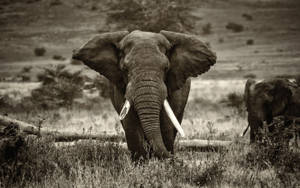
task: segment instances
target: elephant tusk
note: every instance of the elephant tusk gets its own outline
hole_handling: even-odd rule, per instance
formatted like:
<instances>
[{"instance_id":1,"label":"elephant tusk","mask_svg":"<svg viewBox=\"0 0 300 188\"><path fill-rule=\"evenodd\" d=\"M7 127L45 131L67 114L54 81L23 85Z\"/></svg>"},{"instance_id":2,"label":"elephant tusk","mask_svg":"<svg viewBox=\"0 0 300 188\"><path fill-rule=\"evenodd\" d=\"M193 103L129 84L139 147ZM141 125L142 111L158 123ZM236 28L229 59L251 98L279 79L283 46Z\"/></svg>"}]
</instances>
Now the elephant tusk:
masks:
<instances>
[{"instance_id":1,"label":"elephant tusk","mask_svg":"<svg viewBox=\"0 0 300 188\"><path fill-rule=\"evenodd\" d=\"M130 109L130 103L126 98L126 100L121 110L119 117L120 120L123 120L126 116L128 113Z\"/></svg>"},{"instance_id":2,"label":"elephant tusk","mask_svg":"<svg viewBox=\"0 0 300 188\"><path fill-rule=\"evenodd\" d=\"M245 135L247 132L250 126L249 123L248 125L241 135L241 137L245 136Z\"/></svg>"},{"instance_id":3,"label":"elephant tusk","mask_svg":"<svg viewBox=\"0 0 300 188\"><path fill-rule=\"evenodd\" d=\"M185 137L185 134L181 126L176 117L167 100L164 100L164 104L163 102L164 108L168 116L172 122L175 127L182 137Z\"/></svg>"}]
</instances>

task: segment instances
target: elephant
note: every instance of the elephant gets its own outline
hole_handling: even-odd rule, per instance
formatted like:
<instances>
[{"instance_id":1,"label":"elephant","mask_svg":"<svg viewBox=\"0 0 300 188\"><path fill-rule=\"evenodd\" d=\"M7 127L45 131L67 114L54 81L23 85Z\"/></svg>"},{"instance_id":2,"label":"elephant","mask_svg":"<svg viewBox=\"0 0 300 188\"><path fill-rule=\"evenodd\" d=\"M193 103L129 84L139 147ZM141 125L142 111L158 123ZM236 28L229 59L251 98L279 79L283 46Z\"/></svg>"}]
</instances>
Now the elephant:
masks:
<instances>
[{"instance_id":1,"label":"elephant","mask_svg":"<svg viewBox=\"0 0 300 188\"><path fill-rule=\"evenodd\" d=\"M297 84L286 79L278 78L272 78L257 82L252 79L248 79L246 83L245 88L244 97L248 114L248 125L243 134L244 136L250 126L250 143L254 143L261 140L259 134L259 129L263 129L272 123L274 117L278 116L291 117L300 117L300 88Z\"/></svg>"},{"instance_id":2,"label":"elephant","mask_svg":"<svg viewBox=\"0 0 300 188\"><path fill-rule=\"evenodd\" d=\"M174 156L174 142L177 132L184 136L184 133L180 125L189 94L191 82L191 77L196 77L201 74L207 72L216 62L216 54L203 42L197 36L169 31L161 31L157 33L136 30L131 32L125 31L120 31L98 34L77 50L74 50L72 58L81 61L87 66L106 77L110 82L111 89L110 96L111 101L120 118L122 126L124 130L128 148L130 150L132 159L148 158L153 156L162 159L169 158Z\"/></svg>"}]
</instances>

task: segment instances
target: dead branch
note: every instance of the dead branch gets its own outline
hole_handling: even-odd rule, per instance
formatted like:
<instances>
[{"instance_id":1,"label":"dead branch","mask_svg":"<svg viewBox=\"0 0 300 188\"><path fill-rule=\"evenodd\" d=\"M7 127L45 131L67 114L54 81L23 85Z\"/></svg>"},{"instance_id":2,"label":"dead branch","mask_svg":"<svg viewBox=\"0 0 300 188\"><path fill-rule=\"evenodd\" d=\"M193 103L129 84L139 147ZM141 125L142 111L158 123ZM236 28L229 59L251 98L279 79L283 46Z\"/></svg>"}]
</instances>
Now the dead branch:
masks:
<instances>
[{"instance_id":1,"label":"dead branch","mask_svg":"<svg viewBox=\"0 0 300 188\"><path fill-rule=\"evenodd\" d=\"M104 141L109 142L125 142L125 138L123 136L113 135L103 134L105 133L99 134L81 134L69 132L61 132L55 131L43 130L43 128L39 129L33 125L18 120L12 119L6 116L1 116L0 114L0 127L5 127L13 125L15 125L19 127L21 132L28 134L31 134L41 136L48 136L53 138L55 142L69 142L81 140L87 140L87 139ZM199 148L204 147L211 147L209 148L218 147L222 147L227 146L232 142L230 141L205 140L194 139L192 140L180 140L179 143L180 147L195 147Z\"/></svg>"},{"instance_id":2,"label":"dead branch","mask_svg":"<svg viewBox=\"0 0 300 188\"><path fill-rule=\"evenodd\" d=\"M122 136L105 134L106 133L98 134L81 134L69 132L60 132L56 131L44 130L41 127L40 131L36 126L17 120L9 118L10 117L0 115L0 127L9 127L7 126L15 125L19 127L21 132L30 135L44 136L48 136L53 137L54 141L57 142L68 142L85 139L93 139L103 141L118 142L123 141L126 139Z\"/></svg>"}]
</instances>

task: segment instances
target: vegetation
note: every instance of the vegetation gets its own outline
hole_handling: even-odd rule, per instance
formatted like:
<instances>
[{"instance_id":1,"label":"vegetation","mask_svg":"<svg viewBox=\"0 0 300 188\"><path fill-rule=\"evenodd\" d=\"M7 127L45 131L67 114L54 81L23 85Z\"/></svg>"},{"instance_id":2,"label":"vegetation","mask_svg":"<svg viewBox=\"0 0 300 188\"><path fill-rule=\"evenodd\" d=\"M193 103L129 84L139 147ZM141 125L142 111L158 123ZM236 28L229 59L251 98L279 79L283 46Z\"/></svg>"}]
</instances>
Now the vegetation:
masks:
<instances>
[{"instance_id":1,"label":"vegetation","mask_svg":"<svg viewBox=\"0 0 300 188\"><path fill-rule=\"evenodd\" d=\"M245 117L246 113L245 111L245 107L244 96L236 93L229 93L225 99L221 100L221 103L223 103L227 106L229 107L233 107L236 111L237 114L241 116Z\"/></svg>"},{"instance_id":2,"label":"vegetation","mask_svg":"<svg viewBox=\"0 0 300 188\"><path fill-rule=\"evenodd\" d=\"M38 88L33 90L31 94L31 97L35 103L39 106L45 108L43 109L48 109L62 107L69 107L72 105L75 98L82 96L83 79L80 71L72 73L66 70L64 65L59 65L54 68L44 68L44 72L38 75L38 78L42 85Z\"/></svg>"},{"instance_id":3,"label":"vegetation","mask_svg":"<svg viewBox=\"0 0 300 188\"><path fill-rule=\"evenodd\" d=\"M249 78L254 79L256 78L256 75L252 73L250 73L243 76L243 77L247 79L251 79Z\"/></svg>"},{"instance_id":4,"label":"vegetation","mask_svg":"<svg viewBox=\"0 0 300 188\"><path fill-rule=\"evenodd\" d=\"M242 15L243 19L244 18L248 21L252 21L253 19L253 18L250 14L244 13Z\"/></svg>"},{"instance_id":5,"label":"vegetation","mask_svg":"<svg viewBox=\"0 0 300 188\"><path fill-rule=\"evenodd\" d=\"M163 0L165 1L157 0L146 0L142 1L130 0L126 0L122 1L113 1L109 5L110 10L113 10L109 14L106 22L107 24L114 23L116 24L115 30L126 29L130 31L138 29L139 30L147 31L158 32L162 30L166 30L180 32L192 32L194 28L195 17L190 14L191 7L187 5L189 5L189 1L175 0Z\"/></svg>"},{"instance_id":6,"label":"vegetation","mask_svg":"<svg viewBox=\"0 0 300 188\"><path fill-rule=\"evenodd\" d=\"M202 34L207 35L212 33L212 27L210 23L205 24L202 28Z\"/></svg>"},{"instance_id":7,"label":"vegetation","mask_svg":"<svg viewBox=\"0 0 300 188\"><path fill-rule=\"evenodd\" d=\"M34 54L37 56L44 56L45 52L46 54L46 49L43 47L38 47L34 49Z\"/></svg>"},{"instance_id":8,"label":"vegetation","mask_svg":"<svg viewBox=\"0 0 300 188\"><path fill-rule=\"evenodd\" d=\"M71 146L57 146L51 138L27 137L19 136L15 141L20 144L12 158L0 163L0 187L137 187L292 187L299 187L300 168L299 151L276 144L272 141L270 136L266 136L263 143L253 146L248 145L249 138L241 138L236 136L247 124L246 118L243 112L242 95L235 91L242 91L241 87L235 82L226 82L224 87L216 79L195 93L196 88L192 89L182 124L188 138L230 140L235 143L224 149L211 152L205 152L193 149L176 148L176 159L161 161L154 159L144 162L131 163L129 151L115 144L106 145L96 141L78 142ZM78 77L71 72L63 73L67 69L54 67L49 71L44 70L38 78L44 83L33 88L32 92L26 87L31 83L17 83L21 86L12 88L0 85L0 113L5 114L26 121L51 129L62 131L93 133L105 132L122 134L122 130L115 111L108 100L102 99L108 95L105 83L102 79L89 80L98 88L101 97L95 92L82 92L83 82L70 79L67 75ZM22 51L23 60L32 60L32 55L45 57L46 49L42 52L29 51L29 55L22 49L37 42L34 34L38 33L41 44L48 44L54 41L57 45L71 51L71 45L65 41L79 41L69 39L73 35L71 30L77 32L76 37L82 33L94 33L94 27L87 27L77 28L80 24L86 22L91 25L103 26L100 18L95 19L98 10L103 18L103 12L106 7L94 0L84 1L76 1L74 6L69 2L52 0L39 2L39 6L46 1L48 9L52 3L51 11L46 11L45 16L27 14L24 9L9 7L2 7L3 10L16 10L16 13L4 15L15 26L25 24L26 30L21 27L16 27L22 33L12 32L11 27L3 29L4 34L13 33L13 40L23 46L11 45L5 46L5 50L14 55ZM189 13L190 8L189 1L175 0L160 1L138 0L105 0L113 3L109 5L109 13L106 25L110 23L110 30L125 29L137 29L153 31L164 29L196 33L196 29L201 34L212 32L211 26L198 24L203 27L194 28L195 17ZM275 25L279 33L274 33L282 42L290 32L284 33L288 23L280 25L278 17L287 17L292 23L295 12L283 10L284 14L275 12L261 14L249 8L249 15L241 15L245 20L252 21L252 15L259 14L259 19L255 19L251 22L261 21L251 24L251 32L243 34L243 37L233 39L231 34L224 32L225 28L217 28L213 31L216 35L209 36L212 40L211 44L215 46L214 40L224 44L216 47L221 54L231 48L242 58L247 57L243 51L235 47L236 41L240 41L239 46L255 36L272 42L267 36ZM235 6L231 6L230 12L219 9L211 9L206 17L212 16L209 21L216 26L227 22L228 17L216 20L213 15L217 13L232 16L237 14ZM266 48L279 49L275 54L288 52L294 54L297 48L292 44L276 42L266 44ZM64 11L71 6L78 9L76 14L82 18L67 15L61 20L60 8ZM63 24L63 30L58 27L47 28L48 33L41 33L42 23ZM229 30L235 32L242 32L245 28L239 24L233 26L229 24ZM4 0L0 5L12 2L32 2L40 0ZM34 75L33 71L24 69L19 74ZM264 48L253 52L260 53L260 58L266 55ZM36 27L31 28L28 34L28 24L35 20ZM214 78L220 78L227 74L225 69L222 74L217 73ZM235 59L235 53L229 53L228 59ZM81 65L81 62L72 60L71 65ZM78 24L69 24L68 16ZM29 42L21 42L22 36L26 37ZM64 32L65 26L70 27L70 31ZM51 57L60 61L65 55L61 57ZM244 77L256 77L255 74L249 74ZM193 85L198 87L206 81L201 79L202 83ZM287 4L280 4L276 7L281 8ZM95 11L90 13L82 8ZM80 97L74 96L73 92L78 93ZM65 38L60 43L55 40ZM300 76L296 81L300 86ZM259 37L255 31L262 32ZM10 87L17 86L9 82ZM17 19L19 12L22 19ZM33 109L38 106L38 111ZM50 19L45 21L44 17ZM171 3L166 6L166 2Z\"/></svg>"},{"instance_id":9,"label":"vegetation","mask_svg":"<svg viewBox=\"0 0 300 188\"><path fill-rule=\"evenodd\" d=\"M254 40L252 39L248 39L246 42L247 45L253 45L254 44Z\"/></svg>"},{"instance_id":10,"label":"vegetation","mask_svg":"<svg viewBox=\"0 0 300 188\"><path fill-rule=\"evenodd\" d=\"M226 29L230 30L237 33L238 32L242 32L244 30L244 26L240 24L232 22L230 22L226 25Z\"/></svg>"},{"instance_id":11,"label":"vegetation","mask_svg":"<svg viewBox=\"0 0 300 188\"><path fill-rule=\"evenodd\" d=\"M73 146L67 146L56 147L50 139L32 138L23 144L14 160L8 160L1 164L0 177L0 186L5 187L32 187L39 186L76 187L87 186L103 187L107 186L118 187L197 187L201 186L214 187L227 186L250 187L254 187L263 185L269 187L295 187L299 186L299 176L294 172L299 172L300 168L300 156L292 150L286 149L279 150L269 146L261 146L259 145L252 147L243 144L237 141L226 150L222 150L208 153L198 152L194 150L184 150L178 151L175 159L160 161L156 159L152 159L148 161L132 163L130 159L130 155L128 151L115 144L109 144L105 145L98 142L86 141L88 142L77 143Z\"/></svg>"},{"instance_id":12,"label":"vegetation","mask_svg":"<svg viewBox=\"0 0 300 188\"><path fill-rule=\"evenodd\" d=\"M130 158L130 152L116 144L105 144L95 141L78 142L71 146L56 146L51 137L47 138L32 137L28 138L21 137L22 144L17 150L17 157L0 164L0 187L38 187L42 186L75 187L89 186L102 187L108 186L117 187L197 187L201 186L210 187L231 186L246 187L264 186L271 187L291 187L299 185L299 176L295 173L299 171L299 154L292 149L275 147L265 144L254 146L248 145L248 139L244 140L236 137L232 139L234 143L227 148L210 152L205 152L190 148L186 149L176 146L176 159L161 161L154 159L148 161L133 163ZM84 131L89 132L94 131L98 132L111 129L119 129L118 120L113 118L116 114L107 100L103 101L95 100L90 104L100 104L99 108L90 109L86 107L82 108L62 109L54 111L59 115L59 121L55 120L57 115L43 110L28 114L20 112L14 114L17 118L39 125L39 116L48 118L43 122L43 127L54 128L61 130ZM183 125L188 136L194 134L193 138L229 140L227 133L220 130L220 124L212 121L205 123L199 122L197 118L213 113L221 117L224 109L235 108L241 108L241 96L236 93L230 93L225 97L226 104L198 97L189 101ZM230 126L241 127L241 121L229 121ZM233 120L239 116L234 112L229 118ZM195 128L190 133L188 127ZM234 135L234 131L230 130L230 135ZM188 124L188 120L193 122ZM62 72L62 70L53 72ZM216 88L213 89L217 93Z\"/></svg>"}]
</instances>

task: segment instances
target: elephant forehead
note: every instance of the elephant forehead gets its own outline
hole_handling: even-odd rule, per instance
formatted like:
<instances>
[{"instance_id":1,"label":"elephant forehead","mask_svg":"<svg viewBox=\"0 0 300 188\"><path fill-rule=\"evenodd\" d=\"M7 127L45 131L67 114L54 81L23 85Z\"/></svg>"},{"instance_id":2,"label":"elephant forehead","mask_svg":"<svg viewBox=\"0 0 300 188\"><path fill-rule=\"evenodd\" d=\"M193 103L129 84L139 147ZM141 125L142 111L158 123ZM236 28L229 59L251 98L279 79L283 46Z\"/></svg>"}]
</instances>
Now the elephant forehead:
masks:
<instances>
[{"instance_id":1,"label":"elephant forehead","mask_svg":"<svg viewBox=\"0 0 300 188\"><path fill-rule=\"evenodd\" d=\"M142 43L147 44L152 44L156 45L161 44L165 44L167 48L170 45L168 41L165 37L160 34L151 32L148 32L136 30L127 35L121 42L121 44L123 47L129 43L136 44Z\"/></svg>"}]
</instances>

